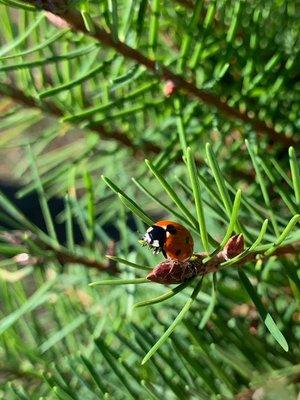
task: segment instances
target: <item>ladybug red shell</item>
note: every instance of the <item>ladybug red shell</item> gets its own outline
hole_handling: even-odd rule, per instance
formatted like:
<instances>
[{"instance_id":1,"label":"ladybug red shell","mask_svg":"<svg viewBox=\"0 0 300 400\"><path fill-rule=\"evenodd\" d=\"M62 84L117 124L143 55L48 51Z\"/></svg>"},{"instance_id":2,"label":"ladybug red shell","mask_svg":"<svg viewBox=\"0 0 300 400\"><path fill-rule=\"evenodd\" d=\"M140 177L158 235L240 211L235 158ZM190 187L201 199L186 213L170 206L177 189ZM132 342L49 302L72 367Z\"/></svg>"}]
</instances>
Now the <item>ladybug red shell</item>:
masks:
<instances>
[{"instance_id":1,"label":"ladybug red shell","mask_svg":"<svg viewBox=\"0 0 300 400\"><path fill-rule=\"evenodd\" d=\"M165 257L173 260L182 261L186 261L192 256L193 252L193 239L189 231L185 227L178 223L171 221L167 220L163 220L157 222L148 229L145 234L143 238L143 242L149 245L154 251L154 253L162 252Z\"/></svg>"}]
</instances>

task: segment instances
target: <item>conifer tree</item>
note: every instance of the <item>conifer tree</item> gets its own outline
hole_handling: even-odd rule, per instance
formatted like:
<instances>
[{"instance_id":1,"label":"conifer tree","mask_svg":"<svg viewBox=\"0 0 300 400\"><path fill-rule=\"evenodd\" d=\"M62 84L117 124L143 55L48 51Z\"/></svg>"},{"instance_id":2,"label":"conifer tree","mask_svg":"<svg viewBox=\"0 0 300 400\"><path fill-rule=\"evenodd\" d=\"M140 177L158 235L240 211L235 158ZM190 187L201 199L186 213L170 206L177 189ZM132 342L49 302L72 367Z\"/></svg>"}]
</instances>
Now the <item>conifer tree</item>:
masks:
<instances>
[{"instance_id":1,"label":"conifer tree","mask_svg":"<svg viewBox=\"0 0 300 400\"><path fill-rule=\"evenodd\" d=\"M299 20L299 6L296 1L190 0L77 0L0 0L0 147L3 158L17 150L21 157L11 168L10 174L21 184L13 200L0 191L0 398L7 400L180 399L296 399L299 393L300 211L300 181ZM193 255L186 259L166 258L142 245L141 240L147 229L160 220L171 220L187 228L194 241ZM38 225L17 206L31 197L37 196L42 220ZM55 214L51 206L52 199L60 199L64 207Z\"/></svg>"}]
</instances>

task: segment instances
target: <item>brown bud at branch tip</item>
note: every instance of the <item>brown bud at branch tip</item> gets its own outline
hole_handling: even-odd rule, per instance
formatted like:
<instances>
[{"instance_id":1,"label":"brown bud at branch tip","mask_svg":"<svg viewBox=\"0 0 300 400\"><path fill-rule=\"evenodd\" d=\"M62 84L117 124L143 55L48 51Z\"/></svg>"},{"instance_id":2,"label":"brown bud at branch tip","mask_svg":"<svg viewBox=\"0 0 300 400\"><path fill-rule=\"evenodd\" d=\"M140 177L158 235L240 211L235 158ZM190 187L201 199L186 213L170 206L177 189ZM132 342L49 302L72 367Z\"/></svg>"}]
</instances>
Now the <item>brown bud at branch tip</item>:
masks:
<instances>
[{"instance_id":1,"label":"brown bud at branch tip","mask_svg":"<svg viewBox=\"0 0 300 400\"><path fill-rule=\"evenodd\" d=\"M242 253L244 249L244 239L242 234L231 236L223 250L210 259L205 263L202 261L207 257L207 253L201 253L195 254L188 260L184 262L172 259L165 260L160 263L147 275L147 279L154 282L164 284L175 284L182 283L191 278L197 275L203 275L218 271L220 264Z\"/></svg>"},{"instance_id":2,"label":"brown bud at branch tip","mask_svg":"<svg viewBox=\"0 0 300 400\"><path fill-rule=\"evenodd\" d=\"M193 264L188 261L184 262L176 261L178 260L167 259L159 264L147 275L147 279L148 279L154 282L165 284L172 284L181 283L190 278L198 274L197 268Z\"/></svg>"},{"instance_id":3,"label":"brown bud at branch tip","mask_svg":"<svg viewBox=\"0 0 300 400\"><path fill-rule=\"evenodd\" d=\"M243 252L244 248L244 239L242 234L238 234L240 235L235 235L230 238L224 248L222 252L222 254L225 260L228 260L238 255Z\"/></svg>"}]
</instances>

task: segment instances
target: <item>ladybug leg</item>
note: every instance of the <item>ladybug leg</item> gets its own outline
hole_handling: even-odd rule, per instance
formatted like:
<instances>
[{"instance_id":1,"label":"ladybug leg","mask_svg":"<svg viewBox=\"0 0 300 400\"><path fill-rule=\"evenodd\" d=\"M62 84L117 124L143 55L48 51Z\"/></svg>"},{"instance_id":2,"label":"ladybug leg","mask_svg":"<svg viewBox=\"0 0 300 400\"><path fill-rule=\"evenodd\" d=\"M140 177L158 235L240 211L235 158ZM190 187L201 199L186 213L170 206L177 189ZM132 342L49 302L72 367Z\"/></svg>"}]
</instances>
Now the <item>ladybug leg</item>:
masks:
<instances>
[{"instance_id":1,"label":"ladybug leg","mask_svg":"<svg viewBox=\"0 0 300 400\"><path fill-rule=\"evenodd\" d=\"M174 268L174 264L173 261L171 267L169 271L169 274L172 278L172 273ZM176 270L175 272L175 277L176 275Z\"/></svg>"},{"instance_id":2,"label":"ladybug leg","mask_svg":"<svg viewBox=\"0 0 300 400\"><path fill-rule=\"evenodd\" d=\"M164 257L167 258L167 256L165 250L162 248L161 247L161 251Z\"/></svg>"},{"instance_id":3,"label":"ladybug leg","mask_svg":"<svg viewBox=\"0 0 300 400\"><path fill-rule=\"evenodd\" d=\"M185 264L182 269L181 279L183 282L186 278L186 270L187 266Z\"/></svg>"}]
</instances>

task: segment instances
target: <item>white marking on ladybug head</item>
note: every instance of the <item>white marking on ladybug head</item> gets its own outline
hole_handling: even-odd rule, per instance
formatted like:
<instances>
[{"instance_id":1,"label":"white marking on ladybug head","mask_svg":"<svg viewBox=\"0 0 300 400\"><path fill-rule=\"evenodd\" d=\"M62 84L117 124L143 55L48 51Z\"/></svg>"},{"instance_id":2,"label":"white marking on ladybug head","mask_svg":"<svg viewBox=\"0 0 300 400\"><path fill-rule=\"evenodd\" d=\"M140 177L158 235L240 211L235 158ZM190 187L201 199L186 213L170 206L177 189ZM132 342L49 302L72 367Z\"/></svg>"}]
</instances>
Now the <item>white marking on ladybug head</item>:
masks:
<instances>
[{"instance_id":1,"label":"white marking on ladybug head","mask_svg":"<svg viewBox=\"0 0 300 400\"><path fill-rule=\"evenodd\" d=\"M152 243L152 240L149 234L148 235L148 231L147 230L146 234L145 234L143 239L148 243Z\"/></svg>"},{"instance_id":2,"label":"white marking on ladybug head","mask_svg":"<svg viewBox=\"0 0 300 400\"><path fill-rule=\"evenodd\" d=\"M166 237L168 238L170 236L170 232L168 230L166 233Z\"/></svg>"},{"instance_id":3,"label":"white marking on ladybug head","mask_svg":"<svg viewBox=\"0 0 300 400\"><path fill-rule=\"evenodd\" d=\"M159 242L158 240L154 240L152 243L152 246L156 247L160 247Z\"/></svg>"},{"instance_id":4,"label":"white marking on ladybug head","mask_svg":"<svg viewBox=\"0 0 300 400\"><path fill-rule=\"evenodd\" d=\"M149 233L153 230L153 227L149 227L146 232Z\"/></svg>"}]
</instances>

